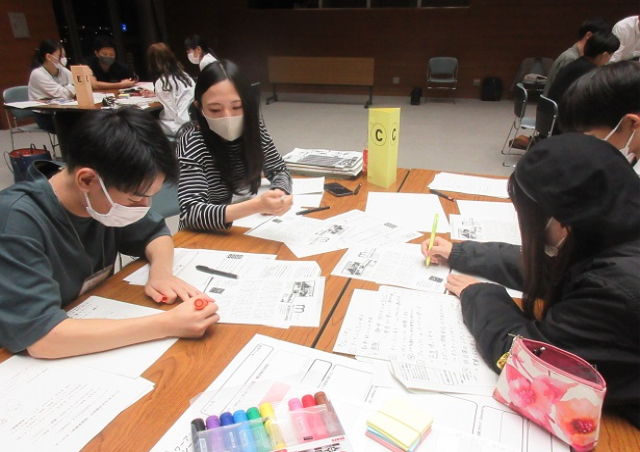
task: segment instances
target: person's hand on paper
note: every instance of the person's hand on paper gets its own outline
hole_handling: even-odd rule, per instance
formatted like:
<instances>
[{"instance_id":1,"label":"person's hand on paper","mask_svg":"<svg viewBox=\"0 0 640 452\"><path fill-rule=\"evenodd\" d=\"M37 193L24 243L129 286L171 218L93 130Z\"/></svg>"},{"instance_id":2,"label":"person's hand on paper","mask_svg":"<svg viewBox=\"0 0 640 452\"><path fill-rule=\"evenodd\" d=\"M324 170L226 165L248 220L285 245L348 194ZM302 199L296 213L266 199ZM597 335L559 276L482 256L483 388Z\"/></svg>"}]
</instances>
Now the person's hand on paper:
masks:
<instances>
[{"instance_id":1,"label":"person's hand on paper","mask_svg":"<svg viewBox=\"0 0 640 452\"><path fill-rule=\"evenodd\" d=\"M154 91L149 90L145 88L143 88L140 92L141 96L147 98L156 96Z\"/></svg>"},{"instance_id":2,"label":"person's hand on paper","mask_svg":"<svg viewBox=\"0 0 640 452\"><path fill-rule=\"evenodd\" d=\"M425 258L431 256L431 263L436 264L443 264L447 262L451 252L452 248L452 243L440 237L436 236L434 242L433 246L430 251L429 248L430 238L424 241L421 245L422 254L423 254Z\"/></svg>"},{"instance_id":3,"label":"person's hand on paper","mask_svg":"<svg viewBox=\"0 0 640 452\"><path fill-rule=\"evenodd\" d=\"M285 214L293 205L293 195L288 195L283 191L279 189L274 189L267 191L255 199L260 203L260 212L263 214L268 214L278 216Z\"/></svg>"},{"instance_id":4,"label":"person's hand on paper","mask_svg":"<svg viewBox=\"0 0 640 452\"><path fill-rule=\"evenodd\" d=\"M169 275L164 277L158 277L154 278L150 276L149 280L145 286L145 293L157 303L173 304L179 298L184 301L192 297L197 296L204 299L209 302L213 302L213 299L204 294L193 286L173 275Z\"/></svg>"},{"instance_id":5,"label":"person's hand on paper","mask_svg":"<svg viewBox=\"0 0 640 452\"><path fill-rule=\"evenodd\" d=\"M450 274L447 278L447 283L445 283L445 288L450 292L460 297L462 292L469 286L473 284L479 283L480 281L473 277L467 275L459 274Z\"/></svg>"},{"instance_id":6,"label":"person's hand on paper","mask_svg":"<svg viewBox=\"0 0 640 452\"><path fill-rule=\"evenodd\" d=\"M137 78L132 78L128 79L125 79L121 80L121 84L122 88L120 89L124 89L132 87L137 83Z\"/></svg>"},{"instance_id":7,"label":"person's hand on paper","mask_svg":"<svg viewBox=\"0 0 640 452\"><path fill-rule=\"evenodd\" d=\"M200 294L185 300L180 304L161 315L166 315L169 320L166 324L168 329L166 337L197 338L201 337L221 319L218 313L218 306L212 299ZM210 302L202 304L199 300L206 300ZM196 301L199 301L201 307L196 307Z\"/></svg>"}]
</instances>

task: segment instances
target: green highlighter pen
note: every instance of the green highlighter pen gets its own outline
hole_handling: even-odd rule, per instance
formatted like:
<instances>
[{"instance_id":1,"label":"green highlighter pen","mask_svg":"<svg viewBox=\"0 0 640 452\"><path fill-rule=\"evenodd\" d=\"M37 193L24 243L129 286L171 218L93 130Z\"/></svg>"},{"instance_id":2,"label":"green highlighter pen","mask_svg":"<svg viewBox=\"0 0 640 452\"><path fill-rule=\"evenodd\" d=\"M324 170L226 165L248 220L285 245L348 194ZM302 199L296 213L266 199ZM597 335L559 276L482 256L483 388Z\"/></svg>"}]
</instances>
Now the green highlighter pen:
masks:
<instances>
[{"instance_id":1,"label":"green highlighter pen","mask_svg":"<svg viewBox=\"0 0 640 452\"><path fill-rule=\"evenodd\" d=\"M255 446L258 452L269 452L272 450L271 443L259 411L257 407L253 407L248 409L246 413L250 424L251 432L253 436Z\"/></svg>"}]
</instances>

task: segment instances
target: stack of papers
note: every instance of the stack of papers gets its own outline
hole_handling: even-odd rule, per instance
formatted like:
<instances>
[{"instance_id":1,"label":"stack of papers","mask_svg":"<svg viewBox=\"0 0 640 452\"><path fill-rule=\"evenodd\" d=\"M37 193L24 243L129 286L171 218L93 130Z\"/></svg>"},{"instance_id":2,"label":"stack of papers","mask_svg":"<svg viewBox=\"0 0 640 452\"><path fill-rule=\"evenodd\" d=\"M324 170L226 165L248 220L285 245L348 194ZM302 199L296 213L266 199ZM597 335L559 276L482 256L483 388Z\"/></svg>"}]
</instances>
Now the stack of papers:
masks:
<instances>
[{"instance_id":1,"label":"stack of papers","mask_svg":"<svg viewBox=\"0 0 640 452\"><path fill-rule=\"evenodd\" d=\"M367 420L367 430L366 435L393 451L414 451L421 442L425 434L430 428L434 419L428 414L419 409L413 404L404 398L394 397L387 402Z\"/></svg>"},{"instance_id":2,"label":"stack of papers","mask_svg":"<svg viewBox=\"0 0 640 452\"><path fill-rule=\"evenodd\" d=\"M421 292L383 286L377 291L355 290L333 350L337 352L386 361L390 372L408 389L414 391L421 390L471 394L491 396L497 382L497 376L483 360L476 348L475 341L464 324L458 298L454 296Z\"/></svg>"},{"instance_id":3,"label":"stack of papers","mask_svg":"<svg viewBox=\"0 0 640 452\"><path fill-rule=\"evenodd\" d=\"M362 170L363 164L362 152L353 151L340 151L317 149L304 149L296 148L283 158L289 170L292 174L296 174L314 176L331 176L335 178L357 177Z\"/></svg>"}]
</instances>

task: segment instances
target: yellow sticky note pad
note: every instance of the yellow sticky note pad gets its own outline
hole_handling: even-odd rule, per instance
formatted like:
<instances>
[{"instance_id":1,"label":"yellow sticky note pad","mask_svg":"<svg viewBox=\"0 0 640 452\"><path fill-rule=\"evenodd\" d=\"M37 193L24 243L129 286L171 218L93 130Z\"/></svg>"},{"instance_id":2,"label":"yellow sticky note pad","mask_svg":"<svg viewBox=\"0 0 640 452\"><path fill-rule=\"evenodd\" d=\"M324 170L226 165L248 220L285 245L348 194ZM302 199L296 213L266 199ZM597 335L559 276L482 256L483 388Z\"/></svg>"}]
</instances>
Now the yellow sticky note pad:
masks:
<instances>
[{"instance_id":1,"label":"yellow sticky note pad","mask_svg":"<svg viewBox=\"0 0 640 452\"><path fill-rule=\"evenodd\" d=\"M387 188L396 181L399 139L400 108L369 108L368 137L368 158L367 181L382 187Z\"/></svg>"},{"instance_id":2,"label":"yellow sticky note pad","mask_svg":"<svg viewBox=\"0 0 640 452\"><path fill-rule=\"evenodd\" d=\"M383 407L373 414L367 421L368 426L377 430L381 433L406 450L430 428L433 422L432 417L403 398L397 397L386 402Z\"/></svg>"}]
</instances>

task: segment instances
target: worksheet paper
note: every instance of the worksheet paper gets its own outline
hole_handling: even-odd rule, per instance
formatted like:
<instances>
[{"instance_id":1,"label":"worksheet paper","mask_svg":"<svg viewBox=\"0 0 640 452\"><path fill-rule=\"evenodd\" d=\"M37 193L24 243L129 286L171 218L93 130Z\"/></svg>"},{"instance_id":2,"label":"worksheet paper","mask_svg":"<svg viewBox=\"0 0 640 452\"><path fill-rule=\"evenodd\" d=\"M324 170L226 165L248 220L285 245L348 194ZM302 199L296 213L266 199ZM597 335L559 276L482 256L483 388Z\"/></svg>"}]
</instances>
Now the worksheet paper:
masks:
<instances>
[{"instance_id":1,"label":"worksheet paper","mask_svg":"<svg viewBox=\"0 0 640 452\"><path fill-rule=\"evenodd\" d=\"M484 217L497 219L517 221L517 214L515 208L511 202L479 201L457 200L457 205L461 215L473 217Z\"/></svg>"},{"instance_id":2,"label":"worksheet paper","mask_svg":"<svg viewBox=\"0 0 640 452\"><path fill-rule=\"evenodd\" d=\"M276 416L285 417L287 395L322 391L329 396L354 450L365 452L389 452L386 448L365 436L366 420L391 397L404 397L429 411L434 418L433 430L417 451L443 452L569 452L569 447L553 437L542 429L492 398L459 394L422 393L412 394L403 389L373 385L373 366L355 360L256 334L225 369L194 402L156 444L151 452L193 452L189 422L195 418L256 406L265 401L274 402Z\"/></svg>"},{"instance_id":3,"label":"worksheet paper","mask_svg":"<svg viewBox=\"0 0 640 452\"><path fill-rule=\"evenodd\" d=\"M196 270L196 265L202 265L219 270L239 275L243 273L248 261L263 260L275 260L277 256L275 255L221 251L202 249L175 248L174 253L173 274L193 285L202 286L206 284L210 275ZM149 275L149 265L147 264L123 279L133 285L146 285ZM244 276L250 276L245 273Z\"/></svg>"},{"instance_id":4,"label":"worksheet paper","mask_svg":"<svg viewBox=\"0 0 640 452\"><path fill-rule=\"evenodd\" d=\"M485 395L491 395L497 382L497 375L484 363L475 346L475 341L463 323L459 299L453 296L421 293L383 286L379 292L355 289L333 351L391 361L393 374L410 390L424 390Z\"/></svg>"},{"instance_id":5,"label":"worksheet paper","mask_svg":"<svg viewBox=\"0 0 640 452\"><path fill-rule=\"evenodd\" d=\"M299 280L265 279L255 280L247 279L237 280L213 276L204 291L215 300L219 307L220 323L268 325L283 328L298 326L319 327L324 294L325 278L317 277Z\"/></svg>"},{"instance_id":6,"label":"worksheet paper","mask_svg":"<svg viewBox=\"0 0 640 452\"><path fill-rule=\"evenodd\" d=\"M507 183L507 179L498 179L447 173L438 173L428 187L431 189L487 196L501 198L508 198Z\"/></svg>"},{"instance_id":7,"label":"worksheet paper","mask_svg":"<svg viewBox=\"0 0 640 452\"><path fill-rule=\"evenodd\" d=\"M421 252L419 244L398 244L392 246L376 248L370 247L352 247L347 250L331 273L333 275L370 281L380 284L386 284L418 290L443 294L445 290L445 282L450 270L448 266L431 265L426 267L424 258Z\"/></svg>"},{"instance_id":8,"label":"worksheet paper","mask_svg":"<svg viewBox=\"0 0 640 452\"><path fill-rule=\"evenodd\" d=\"M153 389L153 383L141 378L133 379L80 366L61 360L41 360L17 355L0 364L0 440L2 451L26 451L69 452L79 451L110 422L125 409Z\"/></svg>"},{"instance_id":9,"label":"worksheet paper","mask_svg":"<svg viewBox=\"0 0 640 452\"><path fill-rule=\"evenodd\" d=\"M438 196L431 194L399 193L369 192L366 207L366 213L372 216L384 219L414 231L431 232L433 226L435 213L439 215L437 228L436 232L444 234L450 232L448 221L441 204Z\"/></svg>"},{"instance_id":10,"label":"worksheet paper","mask_svg":"<svg viewBox=\"0 0 640 452\"><path fill-rule=\"evenodd\" d=\"M449 219L451 226L451 239L464 241L468 240L482 242L499 242L510 243L516 245L521 245L521 239L518 221L483 217L456 215L450 215Z\"/></svg>"},{"instance_id":11,"label":"worksheet paper","mask_svg":"<svg viewBox=\"0 0 640 452\"><path fill-rule=\"evenodd\" d=\"M333 241L326 245L320 244L309 246L287 243L292 252L299 258L350 247L366 245L373 246L382 246L403 243L421 236L422 234L386 220L368 214L359 210L352 210L345 213L323 220L330 230L340 231L341 235L339 242Z\"/></svg>"},{"instance_id":12,"label":"worksheet paper","mask_svg":"<svg viewBox=\"0 0 640 452\"><path fill-rule=\"evenodd\" d=\"M276 217L244 233L247 235L285 243L298 258L337 250L347 247L342 238L346 234L348 226L342 223L336 222L331 219L321 220L298 216L297 218L287 217Z\"/></svg>"},{"instance_id":13,"label":"worksheet paper","mask_svg":"<svg viewBox=\"0 0 640 452\"><path fill-rule=\"evenodd\" d=\"M348 247L355 246L383 246L404 243L423 235L415 230L409 229L386 219L376 217L359 210L352 210L347 212L333 217L326 221L331 220L334 224L339 223L345 225L346 231L342 238Z\"/></svg>"},{"instance_id":14,"label":"worksheet paper","mask_svg":"<svg viewBox=\"0 0 640 452\"><path fill-rule=\"evenodd\" d=\"M132 378L138 377L172 346L178 338L165 338L106 351L85 355L61 359L57 361L91 368ZM69 317L77 319L124 319L135 318L159 314L165 312L158 309L135 305L97 296L92 296L68 312Z\"/></svg>"}]
</instances>

